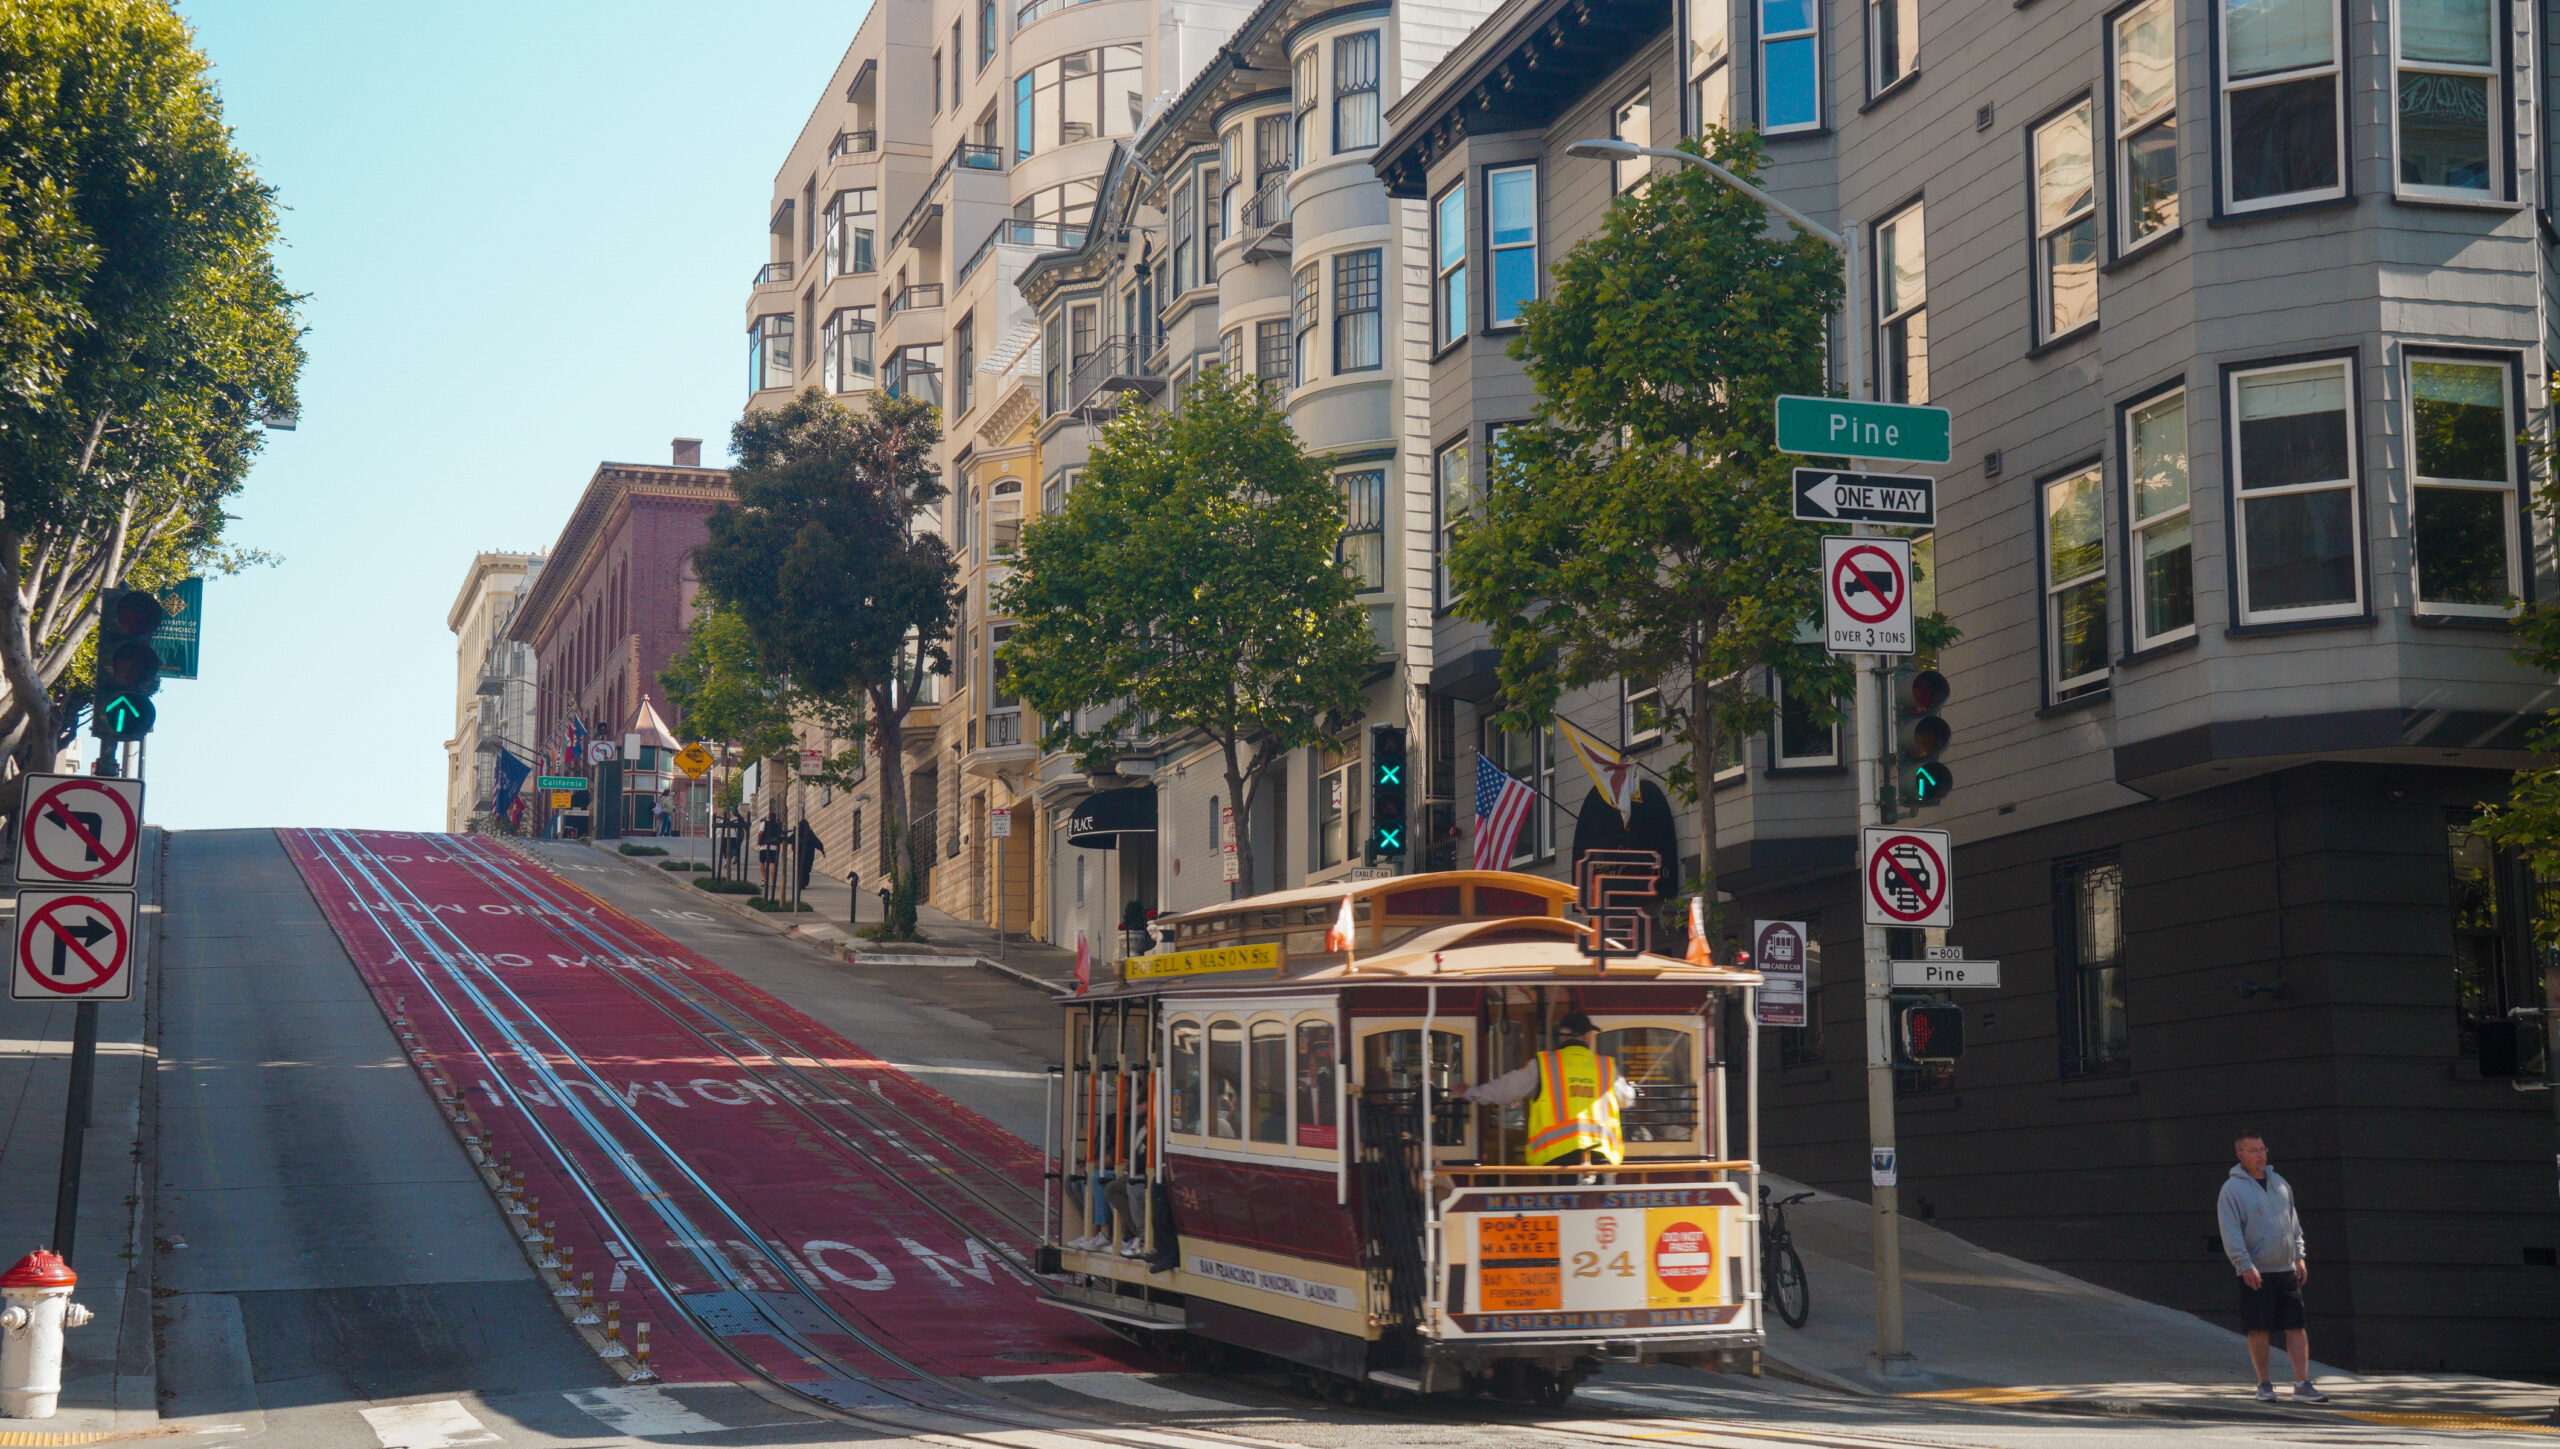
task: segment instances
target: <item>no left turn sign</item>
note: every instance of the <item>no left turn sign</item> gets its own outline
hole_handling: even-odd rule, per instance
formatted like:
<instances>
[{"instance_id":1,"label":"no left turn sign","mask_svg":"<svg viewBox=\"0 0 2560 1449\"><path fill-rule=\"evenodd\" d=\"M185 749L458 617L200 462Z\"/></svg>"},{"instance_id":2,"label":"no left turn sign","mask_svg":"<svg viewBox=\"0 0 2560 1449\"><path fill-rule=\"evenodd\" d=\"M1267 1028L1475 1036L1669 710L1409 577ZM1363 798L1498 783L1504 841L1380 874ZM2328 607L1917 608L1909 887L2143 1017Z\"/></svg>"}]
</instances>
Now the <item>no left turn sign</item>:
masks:
<instances>
[{"instance_id":1,"label":"no left turn sign","mask_svg":"<svg viewBox=\"0 0 2560 1449\"><path fill-rule=\"evenodd\" d=\"M20 883L125 886L133 884L142 822L143 785L139 780L72 775L36 774L24 782L25 824L21 831L16 874Z\"/></svg>"},{"instance_id":2,"label":"no left turn sign","mask_svg":"<svg viewBox=\"0 0 2560 1449\"><path fill-rule=\"evenodd\" d=\"M1863 831L1864 924L1889 927L1943 928L1953 924L1951 850L1949 832L1872 826Z\"/></svg>"},{"instance_id":3,"label":"no left turn sign","mask_svg":"<svg viewBox=\"0 0 2560 1449\"><path fill-rule=\"evenodd\" d=\"M1832 535L1822 539L1826 648L1833 654L1914 654L1912 553L1908 539Z\"/></svg>"},{"instance_id":4,"label":"no left turn sign","mask_svg":"<svg viewBox=\"0 0 2560 1449\"><path fill-rule=\"evenodd\" d=\"M17 1000L122 1001L132 999L132 946L136 896L130 891L30 890L18 892L10 995Z\"/></svg>"}]
</instances>

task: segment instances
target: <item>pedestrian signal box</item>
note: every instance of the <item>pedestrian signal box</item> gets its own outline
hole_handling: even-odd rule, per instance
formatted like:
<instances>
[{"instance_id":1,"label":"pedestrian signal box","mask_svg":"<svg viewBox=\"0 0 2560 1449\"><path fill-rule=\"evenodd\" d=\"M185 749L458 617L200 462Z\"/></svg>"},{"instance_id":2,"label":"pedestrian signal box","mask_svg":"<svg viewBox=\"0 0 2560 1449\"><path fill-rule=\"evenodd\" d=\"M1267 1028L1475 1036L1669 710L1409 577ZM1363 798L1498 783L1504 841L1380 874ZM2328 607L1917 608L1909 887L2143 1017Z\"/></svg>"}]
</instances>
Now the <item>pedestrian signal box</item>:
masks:
<instances>
[{"instance_id":1,"label":"pedestrian signal box","mask_svg":"<svg viewBox=\"0 0 2560 1449\"><path fill-rule=\"evenodd\" d=\"M1904 1059L1914 1063L1951 1063L1961 1058L1965 1049L1965 1026L1962 1006L1933 1004L1907 1007L1901 1012L1899 1037Z\"/></svg>"}]
</instances>

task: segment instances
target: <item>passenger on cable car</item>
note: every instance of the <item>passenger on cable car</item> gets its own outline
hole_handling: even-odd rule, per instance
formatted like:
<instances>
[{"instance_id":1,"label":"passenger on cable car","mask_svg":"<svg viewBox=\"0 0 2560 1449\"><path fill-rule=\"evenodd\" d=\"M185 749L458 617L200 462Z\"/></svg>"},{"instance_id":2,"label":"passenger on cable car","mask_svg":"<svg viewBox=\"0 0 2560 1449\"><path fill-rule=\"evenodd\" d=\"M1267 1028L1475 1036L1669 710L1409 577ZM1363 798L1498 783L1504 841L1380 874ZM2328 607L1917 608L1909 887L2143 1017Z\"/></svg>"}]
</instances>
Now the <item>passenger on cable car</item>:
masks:
<instances>
[{"instance_id":1,"label":"passenger on cable car","mask_svg":"<svg viewBox=\"0 0 2560 1449\"><path fill-rule=\"evenodd\" d=\"M1118 1251L1121 1256L1134 1258L1145 1257L1144 1224L1147 1202L1148 1179L1146 1175L1151 1147L1149 1122L1143 1114L1136 1114L1130 1172L1112 1175L1105 1186L1104 1195L1117 1221Z\"/></svg>"},{"instance_id":2,"label":"passenger on cable car","mask_svg":"<svg viewBox=\"0 0 2560 1449\"><path fill-rule=\"evenodd\" d=\"M1114 1114L1104 1111L1090 1125L1092 1146L1088 1171L1084 1174L1085 1203L1089 1234L1064 1246L1088 1251L1111 1248L1110 1216L1112 1204L1109 1193L1116 1175L1110 1164L1116 1160L1118 1131Z\"/></svg>"},{"instance_id":3,"label":"passenger on cable car","mask_svg":"<svg viewBox=\"0 0 2560 1449\"><path fill-rule=\"evenodd\" d=\"M1618 1165L1624 1159L1620 1109L1636 1101L1636 1086L1618 1073L1616 1061L1595 1051L1598 1028L1587 1015L1574 1011L1557 1023L1557 1048L1537 1054L1530 1062L1493 1080L1457 1092L1461 1099L1504 1107L1529 1099L1527 1166Z\"/></svg>"}]
</instances>

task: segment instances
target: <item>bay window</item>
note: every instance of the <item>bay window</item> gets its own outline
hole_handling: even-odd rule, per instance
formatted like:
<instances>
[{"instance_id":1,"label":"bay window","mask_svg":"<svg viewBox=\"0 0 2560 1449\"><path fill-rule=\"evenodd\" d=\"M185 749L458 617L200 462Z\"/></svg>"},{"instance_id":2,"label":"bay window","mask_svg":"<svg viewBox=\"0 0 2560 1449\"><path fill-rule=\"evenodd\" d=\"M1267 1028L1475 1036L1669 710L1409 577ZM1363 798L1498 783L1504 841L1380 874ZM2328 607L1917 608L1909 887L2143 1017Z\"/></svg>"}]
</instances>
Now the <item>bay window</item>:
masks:
<instances>
[{"instance_id":1,"label":"bay window","mask_svg":"<svg viewBox=\"0 0 2560 1449\"><path fill-rule=\"evenodd\" d=\"M1379 140L1380 100L1380 32L1371 31L1335 38L1333 45L1333 140L1336 153L1375 147Z\"/></svg>"},{"instance_id":2,"label":"bay window","mask_svg":"<svg viewBox=\"0 0 2560 1449\"><path fill-rule=\"evenodd\" d=\"M2136 403L2126 409L2124 431L2127 454L2127 513L2132 547L2125 572L2131 595L2132 646L2138 651L2193 634L2194 608L2186 395L2182 388Z\"/></svg>"},{"instance_id":3,"label":"bay window","mask_svg":"<svg viewBox=\"0 0 2560 1449\"><path fill-rule=\"evenodd\" d=\"M2103 490L2099 468L2091 465L2041 485L2044 547L2046 666L2050 702L2058 703L2106 689L2108 681L2107 589L2105 564Z\"/></svg>"},{"instance_id":4,"label":"bay window","mask_svg":"<svg viewBox=\"0 0 2560 1449\"><path fill-rule=\"evenodd\" d=\"M1467 334L1468 322L1466 273L1468 252L1466 185L1462 182L1454 184L1434 202L1435 349L1448 346Z\"/></svg>"},{"instance_id":5,"label":"bay window","mask_svg":"<svg viewBox=\"0 0 2560 1449\"><path fill-rule=\"evenodd\" d=\"M1170 255L1169 268L1170 284L1165 300L1168 305L1198 285L1196 240L1197 200L1194 180L1187 177L1172 190L1168 225Z\"/></svg>"},{"instance_id":6,"label":"bay window","mask_svg":"<svg viewBox=\"0 0 2560 1449\"><path fill-rule=\"evenodd\" d=\"M830 279L841 275L867 273L875 270L877 189L865 187L836 192L823 214L825 276Z\"/></svg>"},{"instance_id":7,"label":"bay window","mask_svg":"<svg viewBox=\"0 0 2560 1449\"><path fill-rule=\"evenodd\" d=\"M1310 263L1298 271L1295 278L1293 308L1296 331L1295 346L1295 383L1303 385L1313 380L1315 351L1313 344L1320 322L1321 302L1320 263Z\"/></svg>"},{"instance_id":8,"label":"bay window","mask_svg":"<svg viewBox=\"0 0 2560 1449\"><path fill-rule=\"evenodd\" d=\"M2091 104L2085 97L2033 130L2036 247L2035 272L2038 342L2054 339L2096 320L2098 251Z\"/></svg>"},{"instance_id":9,"label":"bay window","mask_svg":"<svg viewBox=\"0 0 2560 1449\"><path fill-rule=\"evenodd\" d=\"M891 354L883 370L883 386L892 396L923 401L938 407L943 403L942 343L931 343L903 347Z\"/></svg>"},{"instance_id":10,"label":"bay window","mask_svg":"<svg viewBox=\"0 0 2560 1449\"><path fill-rule=\"evenodd\" d=\"M1444 609L1454 602L1454 592L1448 573L1447 558L1456 540L1457 528L1474 507L1470 441L1463 436L1439 450L1435 457L1435 481L1437 529L1434 552L1435 580L1435 604Z\"/></svg>"},{"instance_id":11,"label":"bay window","mask_svg":"<svg viewBox=\"0 0 2560 1449\"><path fill-rule=\"evenodd\" d=\"M1382 250L1374 248L1342 254L1334 258L1334 369L1336 373L1373 370L1382 366Z\"/></svg>"},{"instance_id":12,"label":"bay window","mask_svg":"<svg viewBox=\"0 0 2560 1449\"><path fill-rule=\"evenodd\" d=\"M823 384L828 392L846 392L869 386L874 374L873 340L875 335L874 308L868 305L837 309L824 323L821 334Z\"/></svg>"},{"instance_id":13,"label":"bay window","mask_svg":"<svg viewBox=\"0 0 2560 1449\"><path fill-rule=\"evenodd\" d=\"M2239 621L2243 624L2353 615L2363 607L2351 365L2344 359L2235 372L2231 377L2232 410L2238 432L2235 483Z\"/></svg>"},{"instance_id":14,"label":"bay window","mask_svg":"<svg viewBox=\"0 0 2560 1449\"><path fill-rule=\"evenodd\" d=\"M1255 326L1255 375L1264 386L1271 388L1285 387L1290 379L1292 354L1291 323L1285 318L1260 321Z\"/></svg>"},{"instance_id":15,"label":"bay window","mask_svg":"<svg viewBox=\"0 0 2560 1449\"><path fill-rule=\"evenodd\" d=\"M748 381L750 393L790 386L794 370L793 349L794 318L788 314L771 314L759 318L750 325L747 333L749 344Z\"/></svg>"},{"instance_id":16,"label":"bay window","mask_svg":"<svg viewBox=\"0 0 2560 1449\"><path fill-rule=\"evenodd\" d=\"M2502 191L2499 161L2504 139L2498 78L2498 23L2502 7L2492 0L2398 0L2396 28L2397 176L2403 194L2452 199L2490 199Z\"/></svg>"},{"instance_id":17,"label":"bay window","mask_svg":"<svg viewBox=\"0 0 2560 1449\"><path fill-rule=\"evenodd\" d=\"M2222 32L2222 150L2226 208L2244 210L2343 196L2343 116L2337 0L2219 0Z\"/></svg>"},{"instance_id":18,"label":"bay window","mask_svg":"<svg viewBox=\"0 0 2560 1449\"><path fill-rule=\"evenodd\" d=\"M1027 157L1080 141L1131 135L1143 104L1143 48L1135 45L1113 45L1073 53L1043 63L1017 77L1015 143L1019 157Z\"/></svg>"},{"instance_id":19,"label":"bay window","mask_svg":"<svg viewBox=\"0 0 2560 1449\"><path fill-rule=\"evenodd\" d=\"M1316 142L1314 127L1321 99L1319 75L1319 48L1312 46L1297 55L1294 66L1293 91L1296 136L1295 157L1313 158L1321 154Z\"/></svg>"},{"instance_id":20,"label":"bay window","mask_svg":"<svg viewBox=\"0 0 2560 1449\"><path fill-rule=\"evenodd\" d=\"M2111 54L2115 133L2116 249L2123 252L2179 226L2175 9L2171 0L2144 0L2113 21Z\"/></svg>"},{"instance_id":21,"label":"bay window","mask_svg":"<svg viewBox=\"0 0 2560 1449\"><path fill-rule=\"evenodd\" d=\"M2513 420L2510 367L2503 361L2412 356L2409 360L2412 535L2415 557L2417 603L2427 613L2504 617L2518 588L2515 538L2518 426Z\"/></svg>"},{"instance_id":22,"label":"bay window","mask_svg":"<svg viewBox=\"0 0 2560 1449\"><path fill-rule=\"evenodd\" d=\"M1761 129L1769 135L1818 130L1822 124L1819 29L1819 11L1815 0L1760 0L1759 90Z\"/></svg>"},{"instance_id":23,"label":"bay window","mask_svg":"<svg viewBox=\"0 0 2560 1449\"><path fill-rule=\"evenodd\" d=\"M1488 326L1499 328L1518 325L1521 305L1539 296L1537 168L1525 165L1498 169L1487 172L1487 230L1490 282Z\"/></svg>"},{"instance_id":24,"label":"bay window","mask_svg":"<svg viewBox=\"0 0 2560 1449\"><path fill-rule=\"evenodd\" d=\"M1385 521L1386 503L1386 473L1378 468L1339 475L1344 504L1344 525L1336 553L1347 568L1358 592L1376 592L1386 587Z\"/></svg>"},{"instance_id":25,"label":"bay window","mask_svg":"<svg viewBox=\"0 0 2560 1449\"><path fill-rule=\"evenodd\" d=\"M1875 233L1877 323L1882 340L1879 370L1883 401L1924 405L1929 399L1924 220L1922 205L1915 203L1878 226Z\"/></svg>"}]
</instances>

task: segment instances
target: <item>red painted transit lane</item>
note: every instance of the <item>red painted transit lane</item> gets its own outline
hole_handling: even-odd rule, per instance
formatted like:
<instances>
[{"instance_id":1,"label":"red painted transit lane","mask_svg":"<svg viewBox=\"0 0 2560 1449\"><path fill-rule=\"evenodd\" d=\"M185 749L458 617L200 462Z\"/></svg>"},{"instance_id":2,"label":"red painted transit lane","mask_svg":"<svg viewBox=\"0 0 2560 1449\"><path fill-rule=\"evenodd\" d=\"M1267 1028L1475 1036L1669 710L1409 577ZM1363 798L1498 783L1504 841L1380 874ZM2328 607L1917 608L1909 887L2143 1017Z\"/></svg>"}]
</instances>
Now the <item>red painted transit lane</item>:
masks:
<instances>
[{"instance_id":1,"label":"red painted transit lane","mask_svg":"<svg viewBox=\"0 0 2560 1449\"><path fill-rule=\"evenodd\" d=\"M968 1168L971 1178L1037 1187L1040 1159L1028 1145L714 963L532 864L467 838L425 833L283 832L287 849L387 1015L402 1001L425 1064L464 1089L495 1150L510 1155L579 1267L596 1273L598 1299L623 1302L625 1325L651 1320L658 1373L673 1381L736 1379L738 1367L672 1310L671 1295L723 1327L724 1344L783 1382L837 1374L880 1380L1146 1368L1125 1345L1077 1317L1037 1303L1034 1287L1000 1250L1029 1257L1036 1200L1017 1194L1022 1219L940 1190L934 1159ZM751 1050L725 1054L670 991L705 1000L752 1041L787 1040L773 1055L829 1070L787 1073ZM754 1300L781 1305L802 1346L738 1320ZM904 1110L894 1119L858 1097L862 1087ZM809 1365L810 1345L835 1363Z\"/></svg>"}]
</instances>

